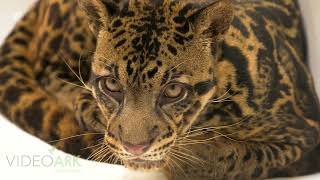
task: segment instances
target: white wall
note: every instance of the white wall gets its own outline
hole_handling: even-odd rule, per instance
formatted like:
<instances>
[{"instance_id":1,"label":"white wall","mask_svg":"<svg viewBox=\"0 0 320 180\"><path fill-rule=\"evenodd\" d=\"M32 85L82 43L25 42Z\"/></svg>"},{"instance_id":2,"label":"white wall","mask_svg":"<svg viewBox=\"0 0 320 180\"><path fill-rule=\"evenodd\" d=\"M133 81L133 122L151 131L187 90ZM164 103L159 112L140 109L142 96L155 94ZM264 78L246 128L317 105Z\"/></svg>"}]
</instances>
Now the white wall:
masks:
<instances>
[{"instance_id":1,"label":"white wall","mask_svg":"<svg viewBox=\"0 0 320 180\"><path fill-rule=\"evenodd\" d=\"M1 25L0 38L0 42L4 41L3 40L10 31L14 25L17 20L25 13L25 10L36 0L0 0L0 19Z\"/></svg>"},{"instance_id":2,"label":"white wall","mask_svg":"<svg viewBox=\"0 0 320 180\"><path fill-rule=\"evenodd\" d=\"M300 0L301 7L303 11L303 13L305 17L305 23L307 32L308 39L309 51L311 66L312 71L314 75L316 87L319 95L320 93L320 1L318 0Z\"/></svg>"}]
</instances>

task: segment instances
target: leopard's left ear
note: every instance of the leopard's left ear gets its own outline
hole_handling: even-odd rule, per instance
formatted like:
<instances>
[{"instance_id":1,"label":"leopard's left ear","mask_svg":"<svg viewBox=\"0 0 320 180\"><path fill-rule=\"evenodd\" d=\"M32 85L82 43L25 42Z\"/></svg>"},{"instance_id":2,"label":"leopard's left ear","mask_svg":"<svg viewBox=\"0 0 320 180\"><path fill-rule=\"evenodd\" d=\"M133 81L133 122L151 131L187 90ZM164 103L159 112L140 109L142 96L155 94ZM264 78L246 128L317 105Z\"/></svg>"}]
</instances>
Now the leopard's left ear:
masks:
<instances>
[{"instance_id":1,"label":"leopard's left ear","mask_svg":"<svg viewBox=\"0 0 320 180\"><path fill-rule=\"evenodd\" d=\"M223 34L228 30L233 19L234 14L233 13L233 8L231 0L216 0L215 2L211 3L209 3L202 8L200 9L191 16L189 20L193 24L194 30L198 35L202 36L206 36L213 37Z\"/></svg>"},{"instance_id":2,"label":"leopard's left ear","mask_svg":"<svg viewBox=\"0 0 320 180\"><path fill-rule=\"evenodd\" d=\"M92 30L97 33L102 27L105 27L111 22L112 18L120 14L121 10L127 6L128 6L128 0L120 0L122 1L116 0L78 0L78 3L80 7L87 15L88 16L91 23L90 25Z\"/></svg>"}]
</instances>

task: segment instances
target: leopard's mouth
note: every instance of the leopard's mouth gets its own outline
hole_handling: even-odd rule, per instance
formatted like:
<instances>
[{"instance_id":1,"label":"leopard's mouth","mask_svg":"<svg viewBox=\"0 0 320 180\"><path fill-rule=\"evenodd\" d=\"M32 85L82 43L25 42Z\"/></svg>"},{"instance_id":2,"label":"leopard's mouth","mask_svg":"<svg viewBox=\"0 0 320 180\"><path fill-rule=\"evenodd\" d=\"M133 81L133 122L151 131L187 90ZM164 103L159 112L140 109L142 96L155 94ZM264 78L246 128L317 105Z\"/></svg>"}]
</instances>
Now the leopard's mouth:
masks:
<instances>
[{"instance_id":1,"label":"leopard's mouth","mask_svg":"<svg viewBox=\"0 0 320 180\"><path fill-rule=\"evenodd\" d=\"M151 171L160 169L164 167L165 165L165 164L164 160L150 161L152 160L146 160L139 158L134 158L136 159L132 159L124 161L124 164L127 168L135 170L140 170Z\"/></svg>"}]
</instances>

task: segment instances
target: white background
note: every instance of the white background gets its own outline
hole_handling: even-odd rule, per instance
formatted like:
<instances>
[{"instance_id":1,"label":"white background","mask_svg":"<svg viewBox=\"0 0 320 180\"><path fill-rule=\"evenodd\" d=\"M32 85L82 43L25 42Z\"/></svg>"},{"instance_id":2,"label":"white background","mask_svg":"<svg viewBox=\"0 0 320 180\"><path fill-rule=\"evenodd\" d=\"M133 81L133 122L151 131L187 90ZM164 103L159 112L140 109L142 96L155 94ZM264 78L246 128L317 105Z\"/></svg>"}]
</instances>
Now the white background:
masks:
<instances>
[{"instance_id":1,"label":"white background","mask_svg":"<svg viewBox=\"0 0 320 180\"><path fill-rule=\"evenodd\" d=\"M64 167L66 163L58 163L57 161L69 158L66 154L52 149L51 147L37 139L23 132L2 118L0 116L0 179L19 179L17 178L41 180L39 179L64 179L69 178L81 180L84 179L114 180L127 179L147 180L152 179L164 179L160 174L138 173L131 172L121 167L96 163L78 159L76 161L76 165ZM311 64L311 68L313 71L318 92L320 92L320 71L318 70L320 67L320 19L320 1L316 0L301 0L301 3L305 17L309 41ZM1 25L0 34L0 43L3 39L11 29L14 24L34 0L0 0L0 21ZM24 165L28 165L28 158L45 159L49 155L56 164L56 166L51 165L50 167L22 167L21 158L23 158ZM318 176L312 176L308 177L294 178L296 180L320 180L320 175ZM33 166L50 164L50 159L47 158L43 163L35 161ZM20 157L20 161L16 160Z\"/></svg>"}]
</instances>

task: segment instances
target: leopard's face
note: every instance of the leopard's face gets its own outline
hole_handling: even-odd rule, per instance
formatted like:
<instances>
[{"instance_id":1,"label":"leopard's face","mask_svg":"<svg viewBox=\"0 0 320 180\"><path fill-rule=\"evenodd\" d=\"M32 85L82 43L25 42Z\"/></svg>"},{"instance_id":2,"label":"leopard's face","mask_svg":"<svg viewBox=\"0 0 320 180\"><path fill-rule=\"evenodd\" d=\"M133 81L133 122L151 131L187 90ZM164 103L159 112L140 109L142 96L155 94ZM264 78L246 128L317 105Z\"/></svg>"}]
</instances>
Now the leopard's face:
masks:
<instances>
[{"instance_id":1,"label":"leopard's face","mask_svg":"<svg viewBox=\"0 0 320 180\"><path fill-rule=\"evenodd\" d=\"M102 122L104 128L99 130L105 132L105 142L129 168L140 169L154 169L163 167L170 156L171 151L182 136L192 125L201 111L216 91L214 71L214 65L218 50L218 45L222 35L227 29L232 18L232 11L227 1L211 2L205 1L198 3L179 1L133 1L116 3L111 1L94 0L96 1L83 1L83 5L92 21L91 27L97 36L97 46L92 65L92 76L90 82L94 96L105 118Z\"/></svg>"}]
</instances>

